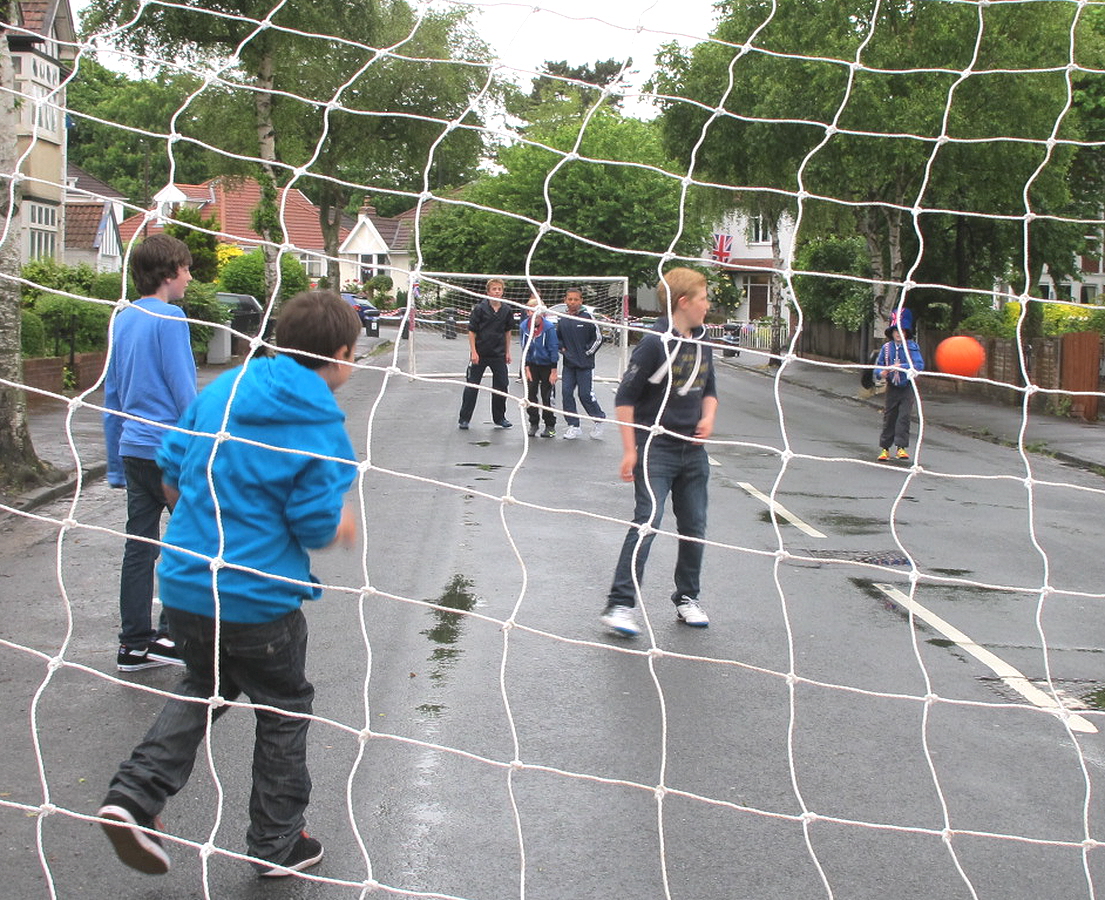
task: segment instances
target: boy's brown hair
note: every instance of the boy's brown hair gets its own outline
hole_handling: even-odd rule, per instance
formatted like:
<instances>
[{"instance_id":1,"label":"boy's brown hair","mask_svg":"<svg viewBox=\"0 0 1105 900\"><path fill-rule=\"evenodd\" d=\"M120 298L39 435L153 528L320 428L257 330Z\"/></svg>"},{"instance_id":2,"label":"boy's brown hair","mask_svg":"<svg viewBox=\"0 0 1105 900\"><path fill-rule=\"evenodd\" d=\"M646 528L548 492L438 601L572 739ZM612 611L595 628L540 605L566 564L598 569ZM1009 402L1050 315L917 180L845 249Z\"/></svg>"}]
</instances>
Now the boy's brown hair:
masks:
<instances>
[{"instance_id":1,"label":"boy's brown hair","mask_svg":"<svg viewBox=\"0 0 1105 900\"><path fill-rule=\"evenodd\" d=\"M342 347L355 347L362 324L353 307L333 291L306 291L295 295L281 307L275 333L275 341L279 351L285 353L309 369L318 369L330 362L335 353ZM316 354L308 357L305 353Z\"/></svg>"},{"instance_id":2,"label":"boy's brown hair","mask_svg":"<svg viewBox=\"0 0 1105 900\"><path fill-rule=\"evenodd\" d=\"M154 295L166 279L172 279L176 277L181 267L190 267L192 263L192 256L186 244L178 239L166 234L155 234L145 239L132 250L129 262L130 273L139 294L144 297Z\"/></svg>"},{"instance_id":3,"label":"boy's brown hair","mask_svg":"<svg viewBox=\"0 0 1105 900\"><path fill-rule=\"evenodd\" d=\"M669 291L671 308L673 311L680 297L691 296L706 285L706 278L703 273L686 267L677 267L666 272L657 288L657 296L663 310L668 309Z\"/></svg>"}]
</instances>

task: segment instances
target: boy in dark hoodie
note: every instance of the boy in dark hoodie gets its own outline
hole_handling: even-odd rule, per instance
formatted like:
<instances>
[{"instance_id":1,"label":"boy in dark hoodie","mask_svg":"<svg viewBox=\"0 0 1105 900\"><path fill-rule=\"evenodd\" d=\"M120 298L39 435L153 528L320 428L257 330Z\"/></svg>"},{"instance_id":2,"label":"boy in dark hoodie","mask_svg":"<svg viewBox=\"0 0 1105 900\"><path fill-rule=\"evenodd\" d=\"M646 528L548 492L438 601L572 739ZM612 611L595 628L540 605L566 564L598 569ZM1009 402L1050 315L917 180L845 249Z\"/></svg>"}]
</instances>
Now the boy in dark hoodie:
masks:
<instances>
[{"instance_id":1,"label":"boy in dark hoodie","mask_svg":"<svg viewBox=\"0 0 1105 900\"><path fill-rule=\"evenodd\" d=\"M332 392L348 380L360 323L354 309L331 291L298 294L282 307L276 332L277 356L256 358L218 378L187 408L176 429L167 432L158 455L166 496L173 509L158 575L170 628L186 667L177 697L169 700L143 740L119 768L97 815L122 862L147 874L164 874L171 864L158 834L160 810L187 782L210 717L215 720L230 707L210 704L212 696L232 700L244 693L257 707L247 849L261 876L282 876L318 863L323 846L303 829L311 786L306 760L306 740L314 693L305 673L307 626L300 604L322 595L311 573L308 551L336 543L352 545L358 529L342 498L356 476L355 456Z\"/></svg>"},{"instance_id":2,"label":"boy in dark hoodie","mask_svg":"<svg viewBox=\"0 0 1105 900\"><path fill-rule=\"evenodd\" d=\"M890 460L890 446L897 445L896 460L909 461L910 424L915 398L910 371L917 372L924 370L923 358L919 346L913 339L911 311L904 308L892 315L885 333L888 339L881 349L875 362L874 377L878 379L885 378L886 386L878 462Z\"/></svg>"},{"instance_id":3,"label":"boy in dark hoodie","mask_svg":"<svg viewBox=\"0 0 1105 900\"><path fill-rule=\"evenodd\" d=\"M661 305L669 310L670 320L662 317L635 348L616 395L616 417L620 425L623 448L620 477L634 484L635 500L634 523L624 540L601 622L617 634L633 637L640 632L633 613L636 602L636 585L640 586L654 533L640 531L642 524L659 529L666 500L670 492L679 540L674 576L675 590L671 597L678 620L693 627L708 627L709 620L699 603L699 584L706 524L709 463L703 442L712 435L718 402L711 348L705 342L705 319L710 307L704 275L688 268L676 268L665 274L657 290ZM658 424L663 429L655 433L650 430Z\"/></svg>"},{"instance_id":4,"label":"boy in dark hoodie","mask_svg":"<svg viewBox=\"0 0 1105 900\"><path fill-rule=\"evenodd\" d=\"M545 317L546 309L538 297L533 296L527 304L528 316L521 322L520 335L524 359L524 374L527 388L529 431L531 437L538 435L539 423L543 419L545 427L540 435L545 438L555 438L556 415L551 405L553 391L557 378L557 367L559 360L559 347L556 327L549 325Z\"/></svg>"}]
</instances>

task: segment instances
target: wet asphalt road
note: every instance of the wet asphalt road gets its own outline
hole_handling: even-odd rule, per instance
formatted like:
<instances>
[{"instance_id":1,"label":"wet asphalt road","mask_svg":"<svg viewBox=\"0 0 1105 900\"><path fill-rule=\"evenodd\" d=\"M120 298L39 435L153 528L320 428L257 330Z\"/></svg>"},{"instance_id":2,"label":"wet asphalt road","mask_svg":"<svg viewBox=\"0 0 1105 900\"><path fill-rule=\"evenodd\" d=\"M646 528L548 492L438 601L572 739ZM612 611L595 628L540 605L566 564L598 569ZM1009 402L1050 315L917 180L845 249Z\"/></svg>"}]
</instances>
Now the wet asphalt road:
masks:
<instances>
[{"instance_id":1,"label":"wet asphalt road","mask_svg":"<svg viewBox=\"0 0 1105 900\"><path fill-rule=\"evenodd\" d=\"M43 521L0 521L4 640L54 656L73 621L67 662L34 698L48 672L42 657L0 644L3 775L0 800L34 807L44 802L33 735L42 754L51 804L68 811L41 817L0 805L0 895L23 898L51 896L36 846L38 827L54 893L60 898L187 898L209 897L356 897L366 879L399 890L467 898L677 897L698 900L789 898L1079 898L1105 887L1104 851L1080 846L1102 832L1105 747L1100 733L1069 732L970 653L980 645L1033 684L1053 687L1102 731L1102 565L1098 549L1102 480L1045 458L1032 459L1032 484L1017 452L931 427L917 457L926 472L871 463L878 413L783 385L733 364L722 367L703 596L713 625L697 631L676 624L667 600L675 541L657 537L644 586L649 633L633 642L607 637L596 621L631 506L631 489L617 480L618 440L525 440L520 410L510 432L492 428L484 398L468 433L454 428L460 388L431 374L463 371L464 344L418 334L417 378L359 371L340 394L355 444L372 461L359 490L368 527L365 553L331 550L316 556L316 575L334 589L307 610L312 632L307 668L318 694L310 744L314 791L309 824L328 849L317 880L259 884L242 862L215 853L204 871L194 845L170 845L175 868L160 879L121 868L90 816L116 764L139 738L162 700L129 684L171 691L175 673L164 668L113 680L116 587L124 497L101 481L88 484L73 517L84 526L58 534L66 503L37 510ZM171 836L241 852L248 792L251 715L232 710L213 732L214 781L206 758L163 816ZM891 591L910 592L909 557L923 574L913 598L968 639L958 642L907 613ZM775 498L802 527L772 514L750 488ZM612 413L612 386L599 386L599 401Z\"/></svg>"}]
</instances>

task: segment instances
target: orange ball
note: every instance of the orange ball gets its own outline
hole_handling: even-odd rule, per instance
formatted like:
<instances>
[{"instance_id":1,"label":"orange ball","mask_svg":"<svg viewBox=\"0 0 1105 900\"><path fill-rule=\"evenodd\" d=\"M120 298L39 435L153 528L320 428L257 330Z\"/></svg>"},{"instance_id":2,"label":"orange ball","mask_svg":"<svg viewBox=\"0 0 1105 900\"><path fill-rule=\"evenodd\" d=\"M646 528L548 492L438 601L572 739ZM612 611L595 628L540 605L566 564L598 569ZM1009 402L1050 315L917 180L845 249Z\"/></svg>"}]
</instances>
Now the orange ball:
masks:
<instances>
[{"instance_id":1,"label":"orange ball","mask_svg":"<svg viewBox=\"0 0 1105 900\"><path fill-rule=\"evenodd\" d=\"M965 335L958 335L943 340L935 349L935 364L938 371L948 374L971 377L978 375L986 359L985 350L975 338Z\"/></svg>"}]
</instances>

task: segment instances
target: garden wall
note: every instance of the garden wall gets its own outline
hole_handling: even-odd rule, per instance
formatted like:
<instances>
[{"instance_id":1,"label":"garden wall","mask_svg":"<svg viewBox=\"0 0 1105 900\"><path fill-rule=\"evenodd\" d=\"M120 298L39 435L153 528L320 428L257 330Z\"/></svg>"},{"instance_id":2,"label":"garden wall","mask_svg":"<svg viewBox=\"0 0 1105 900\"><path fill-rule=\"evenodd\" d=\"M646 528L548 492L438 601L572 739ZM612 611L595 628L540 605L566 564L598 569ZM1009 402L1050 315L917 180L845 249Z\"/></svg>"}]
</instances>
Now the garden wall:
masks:
<instances>
[{"instance_id":1,"label":"garden wall","mask_svg":"<svg viewBox=\"0 0 1105 900\"><path fill-rule=\"evenodd\" d=\"M25 358L23 362L23 382L29 386L57 394L67 394L65 375L69 360L69 356L57 357ZM107 356L106 350L75 354L73 358L73 381L68 387L68 393L85 390L95 384L103 371ZM25 391L27 402L29 406L52 402L52 398L47 397L32 391Z\"/></svg>"}]
</instances>

